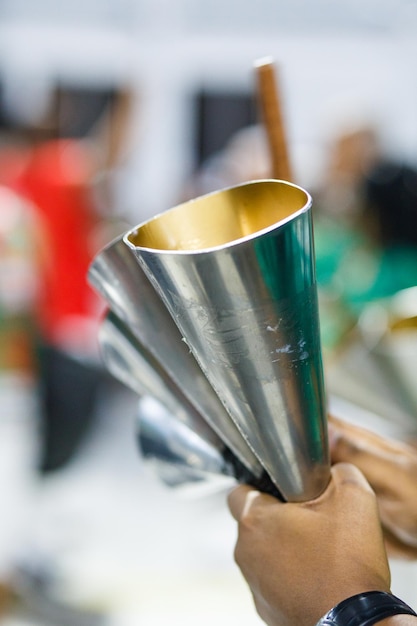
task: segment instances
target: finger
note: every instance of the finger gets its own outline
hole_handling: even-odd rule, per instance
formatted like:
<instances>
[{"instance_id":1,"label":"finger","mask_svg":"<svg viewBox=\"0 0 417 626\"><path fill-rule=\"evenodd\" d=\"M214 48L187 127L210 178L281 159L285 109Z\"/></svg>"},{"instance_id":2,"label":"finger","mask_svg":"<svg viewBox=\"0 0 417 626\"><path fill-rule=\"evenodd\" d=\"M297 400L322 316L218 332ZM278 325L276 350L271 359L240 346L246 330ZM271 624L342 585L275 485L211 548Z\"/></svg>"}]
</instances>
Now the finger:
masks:
<instances>
[{"instance_id":1,"label":"finger","mask_svg":"<svg viewBox=\"0 0 417 626\"><path fill-rule=\"evenodd\" d=\"M247 485L240 485L233 489L228 495L227 501L230 512L236 521L240 521L245 514L254 506L263 505L263 506L274 505L280 502L277 499L267 494L262 493L255 489Z\"/></svg>"},{"instance_id":2,"label":"finger","mask_svg":"<svg viewBox=\"0 0 417 626\"><path fill-rule=\"evenodd\" d=\"M228 495L227 499L227 503L230 511L234 519L238 521L241 519L243 511L247 505L247 499L249 498L249 494L256 493L260 493L247 485L239 485L232 490Z\"/></svg>"},{"instance_id":3,"label":"finger","mask_svg":"<svg viewBox=\"0 0 417 626\"><path fill-rule=\"evenodd\" d=\"M370 493L374 493L372 489L364 475L359 468L349 463L339 463L332 466L331 471L333 484L336 488L340 486L344 487L350 485L366 491Z\"/></svg>"},{"instance_id":4,"label":"finger","mask_svg":"<svg viewBox=\"0 0 417 626\"><path fill-rule=\"evenodd\" d=\"M410 455L410 449L407 445L387 439L356 426L338 424L332 420L329 424L329 432L331 444L331 457L333 463L346 462L356 465L364 474L375 490L386 488L388 483L394 478L392 472L387 473L387 465L400 466L405 454Z\"/></svg>"},{"instance_id":5,"label":"finger","mask_svg":"<svg viewBox=\"0 0 417 626\"><path fill-rule=\"evenodd\" d=\"M328 420L329 430L329 436L331 447L337 448L340 439L343 438L346 442L350 442L354 448L360 449L362 448L371 448L383 452L397 452L412 451L411 447L405 443L393 440L385 436L380 435L366 428L346 422L333 416L329 416Z\"/></svg>"},{"instance_id":6,"label":"finger","mask_svg":"<svg viewBox=\"0 0 417 626\"><path fill-rule=\"evenodd\" d=\"M330 443L333 453L333 448L337 449L337 445L340 439L342 438L353 443L358 447L361 443L365 445L375 445L378 447L384 447L387 440L366 428L349 423L333 416L329 416L328 422Z\"/></svg>"}]
</instances>

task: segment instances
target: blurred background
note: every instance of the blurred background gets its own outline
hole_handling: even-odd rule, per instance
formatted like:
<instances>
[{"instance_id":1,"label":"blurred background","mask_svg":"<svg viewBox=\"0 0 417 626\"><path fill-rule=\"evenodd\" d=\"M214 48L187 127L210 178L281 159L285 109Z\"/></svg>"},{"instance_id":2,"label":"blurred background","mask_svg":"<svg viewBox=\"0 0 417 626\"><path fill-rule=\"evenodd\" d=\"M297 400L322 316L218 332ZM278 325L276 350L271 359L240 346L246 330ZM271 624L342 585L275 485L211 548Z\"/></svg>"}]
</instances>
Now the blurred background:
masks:
<instances>
[{"instance_id":1,"label":"blurred background","mask_svg":"<svg viewBox=\"0 0 417 626\"><path fill-rule=\"evenodd\" d=\"M0 0L0 623L10 626L142 625L212 623L245 626L260 623L243 580L233 562L235 527L225 507L226 488L198 496L166 488L140 458L134 442L139 398L103 370L96 335L105 306L85 282L88 265L100 248L130 227L182 201L228 185L270 175L270 161L257 105L253 62L270 55L276 62L294 180L313 194L323 349L330 407L341 416L413 443L417 432L417 399L415 389L417 294L417 7L409 0L292 1L101 0ZM413 564L393 563L394 592L413 604L417 575Z\"/></svg>"}]
</instances>

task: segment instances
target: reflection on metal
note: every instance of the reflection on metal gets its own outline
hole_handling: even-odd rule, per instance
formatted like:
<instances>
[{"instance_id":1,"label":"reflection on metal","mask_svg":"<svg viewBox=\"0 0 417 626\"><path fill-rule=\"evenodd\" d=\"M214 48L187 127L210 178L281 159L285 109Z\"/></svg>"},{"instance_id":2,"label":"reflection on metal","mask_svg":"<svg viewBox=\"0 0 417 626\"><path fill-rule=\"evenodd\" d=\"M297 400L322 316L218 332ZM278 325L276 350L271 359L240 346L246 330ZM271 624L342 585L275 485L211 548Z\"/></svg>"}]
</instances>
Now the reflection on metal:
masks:
<instances>
[{"instance_id":1,"label":"reflection on metal","mask_svg":"<svg viewBox=\"0 0 417 626\"><path fill-rule=\"evenodd\" d=\"M199 364L229 413L285 499L293 501L310 499L320 494L327 485L329 474L325 399L318 317L311 218L311 198L303 189L289 183L270 180L249 183L208 195L176 207L126 233L124 239L161 298Z\"/></svg>"}]
</instances>

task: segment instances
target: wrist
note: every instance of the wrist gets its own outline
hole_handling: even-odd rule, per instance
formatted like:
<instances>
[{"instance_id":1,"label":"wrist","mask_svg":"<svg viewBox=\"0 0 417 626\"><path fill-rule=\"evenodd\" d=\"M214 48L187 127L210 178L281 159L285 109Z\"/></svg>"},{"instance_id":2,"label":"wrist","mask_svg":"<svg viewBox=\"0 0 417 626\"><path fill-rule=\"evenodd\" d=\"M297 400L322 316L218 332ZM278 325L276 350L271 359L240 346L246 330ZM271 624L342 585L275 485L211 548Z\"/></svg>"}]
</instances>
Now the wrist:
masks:
<instances>
[{"instance_id":1,"label":"wrist","mask_svg":"<svg viewBox=\"0 0 417 626\"><path fill-rule=\"evenodd\" d=\"M417 614L405 603L391 593L379 591L371 591L358 594L345 599L334 607L320 619L316 626L370 626L390 617L397 615L409 615L417 617Z\"/></svg>"}]
</instances>

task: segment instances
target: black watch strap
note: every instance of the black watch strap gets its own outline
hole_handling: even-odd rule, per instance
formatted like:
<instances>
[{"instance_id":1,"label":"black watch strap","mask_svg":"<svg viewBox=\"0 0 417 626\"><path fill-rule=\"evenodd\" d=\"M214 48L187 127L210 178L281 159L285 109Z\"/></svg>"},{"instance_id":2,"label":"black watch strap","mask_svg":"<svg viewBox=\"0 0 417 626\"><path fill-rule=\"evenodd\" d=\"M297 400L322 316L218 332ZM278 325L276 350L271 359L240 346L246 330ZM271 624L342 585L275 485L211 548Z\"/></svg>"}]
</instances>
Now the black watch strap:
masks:
<instances>
[{"instance_id":1,"label":"black watch strap","mask_svg":"<svg viewBox=\"0 0 417 626\"><path fill-rule=\"evenodd\" d=\"M359 594L346 599L334 607L324 616L319 621L315 626L370 626L386 618L399 614L407 614L417 616L413 609L397 597L390 593L378 591L372 591Z\"/></svg>"}]
</instances>

